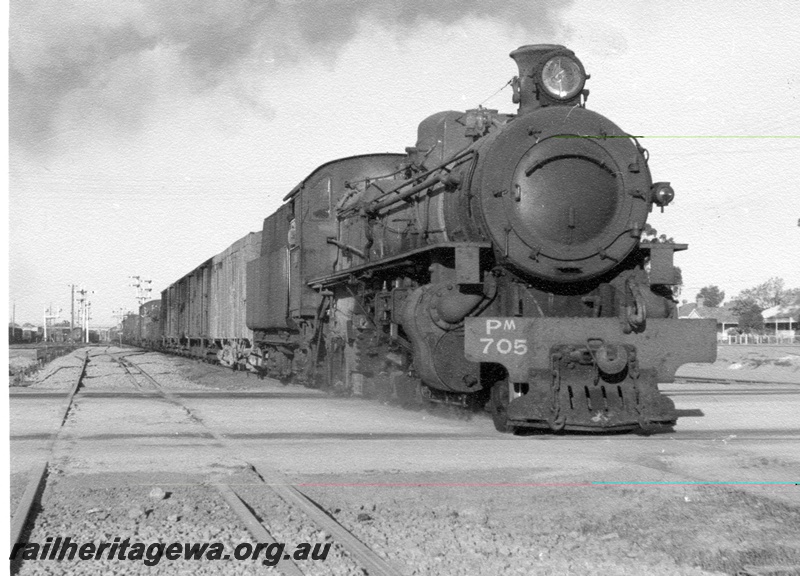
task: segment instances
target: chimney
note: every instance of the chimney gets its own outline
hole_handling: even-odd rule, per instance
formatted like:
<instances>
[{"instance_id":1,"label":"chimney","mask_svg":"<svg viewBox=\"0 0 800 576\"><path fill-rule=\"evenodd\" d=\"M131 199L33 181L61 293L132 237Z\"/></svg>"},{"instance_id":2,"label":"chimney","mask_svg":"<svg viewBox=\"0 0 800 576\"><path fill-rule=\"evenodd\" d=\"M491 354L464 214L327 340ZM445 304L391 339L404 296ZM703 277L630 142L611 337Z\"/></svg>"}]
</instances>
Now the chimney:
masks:
<instances>
[{"instance_id":1,"label":"chimney","mask_svg":"<svg viewBox=\"0 0 800 576\"><path fill-rule=\"evenodd\" d=\"M696 298L696 302L698 307L704 307L705 298L701 296L697 296Z\"/></svg>"}]
</instances>

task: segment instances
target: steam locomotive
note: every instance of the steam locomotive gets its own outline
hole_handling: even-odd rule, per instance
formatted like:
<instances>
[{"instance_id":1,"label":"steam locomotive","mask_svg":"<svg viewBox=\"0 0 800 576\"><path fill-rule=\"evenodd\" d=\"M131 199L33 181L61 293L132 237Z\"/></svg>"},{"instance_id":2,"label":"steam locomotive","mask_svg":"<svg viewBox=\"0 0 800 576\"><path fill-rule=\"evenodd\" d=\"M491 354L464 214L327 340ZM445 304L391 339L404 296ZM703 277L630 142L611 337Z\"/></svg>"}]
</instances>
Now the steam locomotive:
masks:
<instances>
[{"instance_id":1,"label":"steam locomotive","mask_svg":"<svg viewBox=\"0 0 800 576\"><path fill-rule=\"evenodd\" d=\"M586 108L585 69L573 52L560 45L528 45L511 52L520 72L511 82L516 115L483 108L435 113L420 123L417 143L403 154L370 154L334 160L317 168L287 195L282 206L265 220L262 232L249 234L163 291L158 334L148 336L151 345L217 360L273 377L347 393L394 398L406 403L433 402L487 408L500 432L526 428L591 431L630 430L645 426L673 426L677 417L672 401L658 391L658 382L672 382L677 367L688 362L714 362L716 351L714 320L678 320L671 288L676 282L672 255L687 245L643 240L648 213L668 205L675 195L668 182L652 182L646 149L608 119Z\"/></svg>"}]
</instances>

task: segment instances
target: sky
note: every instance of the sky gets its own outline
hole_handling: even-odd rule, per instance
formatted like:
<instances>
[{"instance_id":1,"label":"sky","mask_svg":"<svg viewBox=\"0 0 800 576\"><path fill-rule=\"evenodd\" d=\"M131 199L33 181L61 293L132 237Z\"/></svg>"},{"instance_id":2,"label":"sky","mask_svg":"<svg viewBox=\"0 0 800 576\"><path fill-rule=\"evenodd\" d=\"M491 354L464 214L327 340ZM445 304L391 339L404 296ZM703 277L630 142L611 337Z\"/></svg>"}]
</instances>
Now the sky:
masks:
<instances>
[{"instance_id":1,"label":"sky","mask_svg":"<svg viewBox=\"0 0 800 576\"><path fill-rule=\"evenodd\" d=\"M418 122L436 111L484 106L514 113L507 81L518 72L508 53L524 44L557 43L572 48L590 74L588 107L608 117L647 147L654 181L671 181L677 198L662 214L654 210L649 224L690 247L675 256L685 281L681 298L692 300L701 287L715 283L730 297L777 275L790 287L800 287L800 59L800 5L794 2L631 2L494 0L281 0L259 1L233 0L11 0L9 21L8 310L19 322L41 323L44 308L52 304L69 320L70 284L92 291L92 325L112 326L114 310L136 307L131 275L152 280L153 295L251 231L256 231L299 181L321 164L338 157L377 152L401 152L415 143Z\"/></svg>"}]
</instances>

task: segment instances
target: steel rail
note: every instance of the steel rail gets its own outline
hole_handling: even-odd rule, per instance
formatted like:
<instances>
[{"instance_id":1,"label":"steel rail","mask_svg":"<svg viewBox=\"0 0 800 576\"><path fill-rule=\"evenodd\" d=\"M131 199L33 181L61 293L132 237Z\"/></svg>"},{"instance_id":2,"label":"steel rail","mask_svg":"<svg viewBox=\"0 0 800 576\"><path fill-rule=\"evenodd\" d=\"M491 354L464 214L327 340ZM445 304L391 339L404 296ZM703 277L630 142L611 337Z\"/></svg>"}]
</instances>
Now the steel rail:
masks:
<instances>
[{"instance_id":1,"label":"steel rail","mask_svg":"<svg viewBox=\"0 0 800 576\"><path fill-rule=\"evenodd\" d=\"M329 532L336 541L351 555L357 560L370 576L403 576L400 572L377 554L322 509L304 493L290 484L287 478L275 468L263 468L259 470L250 462L250 467L264 483L288 504L300 509L319 527ZM130 362L147 379L156 386L159 392L166 399L182 408L195 422L205 427L214 439L224 446L231 447L231 441L216 431L198 416L176 396L163 389L154 378L139 366Z\"/></svg>"},{"instance_id":2,"label":"steel rail","mask_svg":"<svg viewBox=\"0 0 800 576\"><path fill-rule=\"evenodd\" d=\"M115 358L116 363L124 370L126 374L130 379L133 384L135 389L139 392L147 392L139 383L136 379L136 375L131 372L130 369L131 364L126 362L123 358Z\"/></svg>"},{"instance_id":3,"label":"steel rail","mask_svg":"<svg viewBox=\"0 0 800 576\"><path fill-rule=\"evenodd\" d=\"M29 518L31 511L44 482L48 469L50 457L57 438L69 414L75 396L84 378L89 360L89 355L87 350L78 375L65 400L62 416L57 428L51 435L47 448L47 456L45 460L35 465L28 483L11 521L10 538L11 549L19 542Z\"/></svg>"},{"instance_id":4,"label":"steel rail","mask_svg":"<svg viewBox=\"0 0 800 576\"><path fill-rule=\"evenodd\" d=\"M726 378L700 377L676 376L673 383L682 384L698 383L721 384L759 384L782 385L800 385L800 382L790 382L770 380L754 380L748 379Z\"/></svg>"},{"instance_id":5,"label":"steel rail","mask_svg":"<svg viewBox=\"0 0 800 576\"><path fill-rule=\"evenodd\" d=\"M325 398L327 402L346 402L351 399L344 397L327 397L320 390L306 390L298 392L291 392L264 390L194 390L190 389L170 392L176 398L199 399L224 398L229 399L284 399L289 400ZM736 387L737 382L731 382L729 388L727 382L712 382L716 384L725 385L727 389L705 389L694 387L687 389L660 389L665 394L672 396L756 396L783 395L790 396L800 394L800 386L790 383L773 383L769 387L745 389ZM161 396L160 391L138 387L130 390L81 389L81 397L90 398L112 398L123 397L146 400ZM8 394L11 399L42 400L49 400L67 397L68 393L62 392L37 392L15 391ZM762 382L740 382L744 385L771 384Z\"/></svg>"},{"instance_id":6,"label":"steel rail","mask_svg":"<svg viewBox=\"0 0 800 576\"><path fill-rule=\"evenodd\" d=\"M707 397L730 396L753 396L757 397L766 396L793 396L800 395L800 389L778 389L773 388L762 390L744 390L740 389L730 390L700 390L696 389L684 391L661 391L669 397L677 397L698 396Z\"/></svg>"},{"instance_id":7,"label":"steel rail","mask_svg":"<svg viewBox=\"0 0 800 576\"><path fill-rule=\"evenodd\" d=\"M357 560L370 576L403 576L400 572L377 554L337 521L329 515L304 493L289 483L282 473L274 469L258 469L251 464L253 471L279 496L288 503L303 511L316 524L330 533L333 539L341 545Z\"/></svg>"},{"instance_id":8,"label":"steel rail","mask_svg":"<svg viewBox=\"0 0 800 576\"><path fill-rule=\"evenodd\" d=\"M272 544L276 543L274 539L267 529L262 525L245 504L241 498L229 485L221 483L214 483L214 485L228 505L244 524L246 528L258 543L265 543ZM284 574L288 576L303 576L303 573L293 560L281 557L275 567Z\"/></svg>"}]
</instances>

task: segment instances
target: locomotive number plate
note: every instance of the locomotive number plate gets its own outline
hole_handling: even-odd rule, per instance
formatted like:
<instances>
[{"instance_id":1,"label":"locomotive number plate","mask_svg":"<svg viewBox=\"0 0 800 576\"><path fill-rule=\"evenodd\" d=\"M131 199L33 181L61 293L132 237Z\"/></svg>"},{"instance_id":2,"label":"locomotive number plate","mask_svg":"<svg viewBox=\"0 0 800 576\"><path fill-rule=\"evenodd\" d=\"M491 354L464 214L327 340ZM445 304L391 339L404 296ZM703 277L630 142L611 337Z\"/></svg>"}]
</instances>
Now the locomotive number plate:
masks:
<instances>
[{"instance_id":1,"label":"locomotive number plate","mask_svg":"<svg viewBox=\"0 0 800 576\"><path fill-rule=\"evenodd\" d=\"M623 333L619 318L524 318L516 317L486 318L474 317L465 319L465 358L474 362L495 362L505 366L513 383L527 381L529 369L544 370L549 369L552 346L568 344L582 346L592 339L614 344L635 346L640 366L657 369L657 377L660 382L672 382L678 366L691 362L713 362L716 357L716 325L714 320L688 319L647 319L647 329L640 333Z\"/></svg>"},{"instance_id":2,"label":"locomotive number plate","mask_svg":"<svg viewBox=\"0 0 800 576\"><path fill-rule=\"evenodd\" d=\"M531 347L530 336L530 318L507 318L467 318L465 323L464 344L464 356L473 362L495 362L505 366L514 382L523 381L527 370Z\"/></svg>"},{"instance_id":3,"label":"locomotive number plate","mask_svg":"<svg viewBox=\"0 0 800 576\"><path fill-rule=\"evenodd\" d=\"M524 359L529 351L528 319L507 318L468 318L466 322L465 341L465 354L467 359L476 362L496 362L506 365L516 365L521 366L525 364Z\"/></svg>"}]
</instances>

